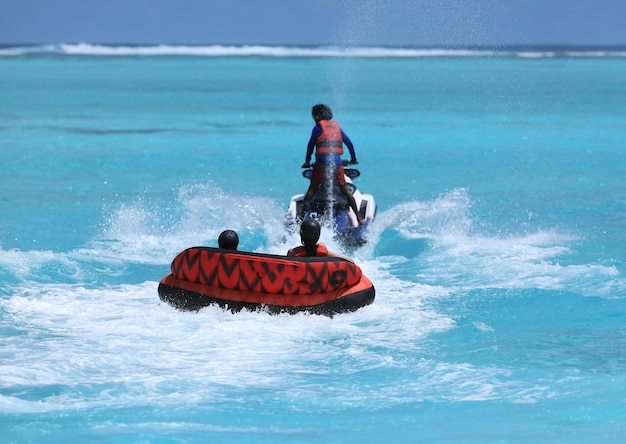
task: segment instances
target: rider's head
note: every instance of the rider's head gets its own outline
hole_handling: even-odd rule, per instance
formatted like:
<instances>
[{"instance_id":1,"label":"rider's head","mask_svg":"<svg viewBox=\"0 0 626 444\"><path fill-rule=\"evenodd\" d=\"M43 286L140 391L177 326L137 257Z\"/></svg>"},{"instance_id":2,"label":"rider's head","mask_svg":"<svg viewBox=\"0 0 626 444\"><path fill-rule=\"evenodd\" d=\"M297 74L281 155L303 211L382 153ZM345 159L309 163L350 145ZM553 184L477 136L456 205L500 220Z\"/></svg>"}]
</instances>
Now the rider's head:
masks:
<instances>
[{"instance_id":1,"label":"rider's head","mask_svg":"<svg viewBox=\"0 0 626 444\"><path fill-rule=\"evenodd\" d=\"M327 106L323 104L317 104L312 107L312 115L315 121L326 120L332 120L333 116L332 110Z\"/></svg>"},{"instance_id":2,"label":"rider's head","mask_svg":"<svg viewBox=\"0 0 626 444\"><path fill-rule=\"evenodd\" d=\"M218 242L219 248L232 250L236 250L238 246L239 240L238 236L236 232L232 230L225 230L219 235Z\"/></svg>"},{"instance_id":3,"label":"rider's head","mask_svg":"<svg viewBox=\"0 0 626 444\"><path fill-rule=\"evenodd\" d=\"M320 237L321 232L321 228L320 223L316 220L312 218L308 218L302 221L300 230L300 234L303 245L316 245Z\"/></svg>"}]
</instances>

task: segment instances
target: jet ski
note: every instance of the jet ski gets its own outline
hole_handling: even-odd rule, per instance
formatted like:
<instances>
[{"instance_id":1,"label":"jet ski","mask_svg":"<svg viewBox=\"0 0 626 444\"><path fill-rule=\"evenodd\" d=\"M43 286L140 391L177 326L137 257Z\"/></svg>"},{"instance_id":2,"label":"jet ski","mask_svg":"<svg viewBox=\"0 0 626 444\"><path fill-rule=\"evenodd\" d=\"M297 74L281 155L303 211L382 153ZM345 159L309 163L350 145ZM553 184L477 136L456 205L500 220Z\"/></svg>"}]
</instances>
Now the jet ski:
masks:
<instances>
[{"instance_id":1,"label":"jet ski","mask_svg":"<svg viewBox=\"0 0 626 444\"><path fill-rule=\"evenodd\" d=\"M365 243L367 229L374 220L377 210L376 202L373 195L362 193L353 182L361 174L359 170L354 168L344 168L344 172L346 183L353 195L365 225L359 226L355 215L341 189L337 183L321 184L311 200L305 203L303 193L292 196L286 216L285 223L287 230L293 233L298 231L301 222L306 218L313 218L332 231L336 240L345 246L358 246ZM310 180L313 171L311 167L302 172L303 177Z\"/></svg>"}]
</instances>

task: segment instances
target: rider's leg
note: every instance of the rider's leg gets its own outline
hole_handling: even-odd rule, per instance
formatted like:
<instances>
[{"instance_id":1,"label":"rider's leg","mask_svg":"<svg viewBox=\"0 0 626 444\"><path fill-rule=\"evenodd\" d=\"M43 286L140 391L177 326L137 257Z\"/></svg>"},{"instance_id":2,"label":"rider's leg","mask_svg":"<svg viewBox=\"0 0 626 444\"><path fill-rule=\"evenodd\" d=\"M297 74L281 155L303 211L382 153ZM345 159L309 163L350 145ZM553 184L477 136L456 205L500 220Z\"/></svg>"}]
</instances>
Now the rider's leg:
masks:
<instances>
[{"instance_id":1,"label":"rider's leg","mask_svg":"<svg viewBox=\"0 0 626 444\"><path fill-rule=\"evenodd\" d=\"M356 216L359 225L363 225L365 223L364 222L361 216L355 200L354 197L348 188L345 184L340 186L343 193L346 197L350 206L354 212Z\"/></svg>"},{"instance_id":2,"label":"rider's leg","mask_svg":"<svg viewBox=\"0 0 626 444\"><path fill-rule=\"evenodd\" d=\"M311 179L309 187L303 199L305 202L311 200L317 190L319 183Z\"/></svg>"}]
</instances>

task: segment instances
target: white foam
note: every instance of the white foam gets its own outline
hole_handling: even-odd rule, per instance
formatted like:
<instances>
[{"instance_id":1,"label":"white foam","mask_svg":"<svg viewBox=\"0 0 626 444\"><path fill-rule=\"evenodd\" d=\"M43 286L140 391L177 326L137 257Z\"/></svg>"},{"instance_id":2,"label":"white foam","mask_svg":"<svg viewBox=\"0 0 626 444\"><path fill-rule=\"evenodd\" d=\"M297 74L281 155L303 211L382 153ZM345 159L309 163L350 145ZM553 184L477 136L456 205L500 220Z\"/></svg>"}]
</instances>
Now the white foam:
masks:
<instances>
[{"instance_id":1,"label":"white foam","mask_svg":"<svg viewBox=\"0 0 626 444\"><path fill-rule=\"evenodd\" d=\"M399 242L386 251L391 272L404 279L429 285L445 285L448 291L463 291L486 288L536 288L549 290L573 288L586 294L612 297L625 287L615 265L598 263L586 264L570 263L570 245L579 240L575 236L551 231L539 231L515 236L483 235L472 227L473 222L469 216L471 203L467 189L455 189L430 201L407 202L379 213L367 234L368 244L352 252L336 242L328 230L323 230L321 239L331 250L351 256L360 264L382 263L374 256L384 234L394 232L407 242ZM5 272L19 280L45 282L90 282L101 279L102 273L123 277L128 264L163 265L165 270L175 255L187 247L202 245L216 246L219 233L228 227L239 232L244 249L275 254L285 254L287 249L300 243L297 235L287 233L283 226L284 209L280 204L264 198L229 195L217 187L205 184L181 187L170 208L163 209L142 200L110 209L101 236L70 252L0 250L0 265ZM425 240L423 245L410 244L415 240ZM407 250L416 246L424 249L416 252Z\"/></svg>"},{"instance_id":2,"label":"white foam","mask_svg":"<svg viewBox=\"0 0 626 444\"><path fill-rule=\"evenodd\" d=\"M213 399L228 396L223 387L240 390L248 387L273 389L283 386L286 391L303 389L312 374L327 374L332 376L358 368L362 371L395 365L388 350L417 349L429 332L449 329L452 321L422 305L422 297L430 292L429 287L401 282L388 275L378 264L364 264L365 269L376 281L381 280L376 303L355 312L331 318L307 314L271 316L262 312L232 314L217 307L208 307L198 312L179 312L159 301L156 290L157 282L92 288L61 284L47 285L33 283L14 289L10 297L0 300L2 309L14 326L32 333L18 341L3 341L3 352L12 358L0 363L0 386L59 387L59 396L47 396L44 404L16 406L15 400L5 399L0 408L11 411L19 411L74 408L98 405L128 405L159 398L161 403L193 402L195 398ZM67 387L90 387L87 394ZM382 278L390 280L392 285L382 285Z\"/></svg>"},{"instance_id":3,"label":"white foam","mask_svg":"<svg viewBox=\"0 0 626 444\"><path fill-rule=\"evenodd\" d=\"M298 241L291 235L282 240L281 205L265 200L231 196L209 185L180 188L177 207L162 213L143 201L110 209L102 237L72 252L0 250L0 266L16 281L3 287L0 309L4 321L12 327L0 339L4 358L0 363L0 387L7 389L0 398L0 412L36 412L98 407L126 407L158 402L161 406L194 404L208 398L216 402L250 391L278 391L285 402L337 405L393 404L395 399L474 401L505 398L517 402L534 402L548 394L547 387L515 381L507 368L481 368L465 363L448 363L419 356L433 356L432 336L456 328L455 320L440 307L455 292L486 288L576 289L584 294L623 294L624 283L615 267L596 264L560 264L560 259L568 256L575 237L547 230L519 236L488 236L474 233L468 213L471 205L467 190L458 189L427 202L408 202L381 213L374 225L369 244L351 254L376 287L375 304L332 318L305 314L271 316L263 312L233 314L218 307L208 307L196 312L179 312L159 300L157 293L159 275L137 284L113 284L107 273L115 270L127 281L124 268L136 263L167 265L180 249L214 239L226 224L237 229L259 231L269 246L259 246L259 250L281 253ZM376 257L374 252L383 232L391 230L408 240L426 238L429 247L413 258L399 254ZM385 384L379 377L357 387L338 383L353 373L401 375L401 384ZM491 326L477 321L472 327L480 333L493 334ZM321 237L333 249L340 249L327 231ZM33 396L12 395L25 386ZM40 270L61 269L43 279Z\"/></svg>"}]
</instances>

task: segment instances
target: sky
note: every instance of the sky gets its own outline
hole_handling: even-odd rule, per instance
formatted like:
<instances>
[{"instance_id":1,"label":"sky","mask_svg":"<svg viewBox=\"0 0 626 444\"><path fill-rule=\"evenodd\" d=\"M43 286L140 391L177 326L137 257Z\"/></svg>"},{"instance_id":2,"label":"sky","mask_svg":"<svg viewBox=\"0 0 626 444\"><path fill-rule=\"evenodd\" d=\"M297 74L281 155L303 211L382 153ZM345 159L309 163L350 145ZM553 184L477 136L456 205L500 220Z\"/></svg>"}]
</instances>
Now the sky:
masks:
<instances>
[{"instance_id":1,"label":"sky","mask_svg":"<svg viewBox=\"0 0 626 444\"><path fill-rule=\"evenodd\" d=\"M0 0L0 45L63 43L137 44L244 45L249 44L278 45L412 46L470 46L539 45L626 45L626 0Z\"/></svg>"}]
</instances>

